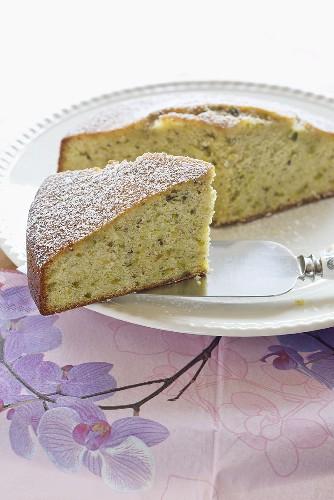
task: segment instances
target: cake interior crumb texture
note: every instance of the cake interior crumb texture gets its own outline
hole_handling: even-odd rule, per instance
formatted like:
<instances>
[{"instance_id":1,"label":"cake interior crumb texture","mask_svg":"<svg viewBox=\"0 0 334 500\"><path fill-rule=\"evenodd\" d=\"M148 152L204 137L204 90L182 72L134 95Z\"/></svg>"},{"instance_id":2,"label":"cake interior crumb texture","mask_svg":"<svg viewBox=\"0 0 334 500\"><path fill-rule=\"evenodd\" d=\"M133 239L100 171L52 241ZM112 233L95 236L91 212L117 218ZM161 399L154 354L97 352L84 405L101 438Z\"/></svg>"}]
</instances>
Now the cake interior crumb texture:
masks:
<instances>
[{"instance_id":1,"label":"cake interior crumb texture","mask_svg":"<svg viewBox=\"0 0 334 500\"><path fill-rule=\"evenodd\" d=\"M62 142L59 166L60 170L77 169L103 165L109 160L131 159L147 151L161 151L175 155L186 155L212 163L216 169L214 187L217 192L214 220L216 225L245 221L292 206L334 194L334 135L317 129L297 119L285 117L264 110L217 105L167 111L153 114L129 126L118 129L108 130L105 124L103 130L92 130L67 137Z\"/></svg>"},{"instance_id":2,"label":"cake interior crumb texture","mask_svg":"<svg viewBox=\"0 0 334 500\"><path fill-rule=\"evenodd\" d=\"M185 158L172 159L166 155L145 155L132 164L128 162L109 166L101 171L89 170L54 175L39 192L31 210L27 239L28 257L28 277L30 264L30 282L33 295L42 313L47 314L125 294L129 292L204 274L208 269L209 225L212 219L215 193L211 186L215 168L203 162ZM128 197L127 191L131 186L131 175L137 183L137 195L124 203L120 198ZM117 194L118 202L110 196L110 183L114 183L116 175L118 180ZM161 182L163 168L175 170L174 174L170 173L168 182ZM65 202L67 197L71 197L79 206ZM148 158L153 168L144 169ZM150 179L154 188L146 189ZM95 189L100 189L100 196L96 196ZM54 245L52 232L58 242ZM122 208L114 209L117 202ZM40 275L36 286L36 274ZM85 226L81 234L80 227Z\"/></svg>"}]
</instances>

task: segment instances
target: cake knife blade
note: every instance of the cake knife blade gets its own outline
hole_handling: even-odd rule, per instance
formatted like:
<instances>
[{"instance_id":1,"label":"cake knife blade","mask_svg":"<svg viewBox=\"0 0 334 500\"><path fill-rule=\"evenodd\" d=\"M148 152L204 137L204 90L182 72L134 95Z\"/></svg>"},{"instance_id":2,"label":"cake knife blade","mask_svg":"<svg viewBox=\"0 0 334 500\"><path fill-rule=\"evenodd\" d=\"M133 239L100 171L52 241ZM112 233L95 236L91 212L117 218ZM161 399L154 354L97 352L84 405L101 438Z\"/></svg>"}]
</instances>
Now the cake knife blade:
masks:
<instances>
[{"instance_id":1,"label":"cake knife blade","mask_svg":"<svg viewBox=\"0 0 334 500\"><path fill-rule=\"evenodd\" d=\"M317 277L328 279L334 279L334 255L325 255L318 258L313 255L307 256L296 256L287 248L281 244L271 241L247 240L241 241L211 241L209 261L211 267L206 277L189 279L172 284L154 288L139 293L136 295L147 295L181 297L224 297L228 298L257 297L270 297L282 295L292 290L299 281L313 280Z\"/></svg>"}]
</instances>

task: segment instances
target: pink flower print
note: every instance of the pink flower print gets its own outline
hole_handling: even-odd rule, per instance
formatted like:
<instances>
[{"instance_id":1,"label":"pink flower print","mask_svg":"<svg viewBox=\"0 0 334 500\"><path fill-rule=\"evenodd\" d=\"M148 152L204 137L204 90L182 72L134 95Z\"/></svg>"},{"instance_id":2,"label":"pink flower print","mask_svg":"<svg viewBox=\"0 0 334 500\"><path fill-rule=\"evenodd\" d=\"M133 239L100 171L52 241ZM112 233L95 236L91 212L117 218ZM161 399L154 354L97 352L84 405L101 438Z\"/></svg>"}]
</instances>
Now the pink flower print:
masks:
<instances>
[{"instance_id":1,"label":"pink flower print","mask_svg":"<svg viewBox=\"0 0 334 500\"><path fill-rule=\"evenodd\" d=\"M186 499L193 500L191 499L212 500L219 500L219 488L208 480L195 477L192 478L175 475L169 475L167 482L166 487L161 497L161 500L171 500Z\"/></svg>"},{"instance_id":2,"label":"pink flower print","mask_svg":"<svg viewBox=\"0 0 334 500\"><path fill-rule=\"evenodd\" d=\"M219 405L217 405L217 401L220 396L222 387L217 382L217 375L203 375L202 371L201 374L195 382L190 384L186 391L182 395L180 399L188 402L196 408L196 412L200 408L208 414L213 420L215 422L219 421ZM184 387L190 382L195 371L195 368L193 371L186 373L170 386L165 392L168 398L175 398ZM154 378L167 378L173 375L178 368L172 365L160 365L153 370ZM179 367L180 363L176 366Z\"/></svg>"},{"instance_id":3,"label":"pink flower print","mask_svg":"<svg viewBox=\"0 0 334 500\"><path fill-rule=\"evenodd\" d=\"M77 471L81 465L86 466L92 473L102 477L105 482L114 489L120 491L128 491L141 489L149 486L152 480L154 468L154 460L149 447L159 443L167 438L168 432L166 428L156 422L138 417L121 418L110 424L101 410L90 402L68 397L58 399L57 407L45 412L40 421L38 429L38 435L40 443L47 453L50 459L60 468L72 471Z\"/></svg>"},{"instance_id":4,"label":"pink flower print","mask_svg":"<svg viewBox=\"0 0 334 500\"><path fill-rule=\"evenodd\" d=\"M246 377L248 370L248 365L246 361L236 350L226 347L225 347L223 343L221 347L219 344L218 348L213 351L210 359L208 365L212 373L212 374L224 377L226 379L243 379Z\"/></svg>"},{"instance_id":5,"label":"pink flower print","mask_svg":"<svg viewBox=\"0 0 334 500\"><path fill-rule=\"evenodd\" d=\"M114 336L114 341L119 352L124 352L142 355L157 355L165 352L169 349L164 339L164 332L156 329L148 329L148 328L118 321L114 326L114 323L110 324L111 328L115 331ZM140 339L140 342L134 342L134 338Z\"/></svg>"},{"instance_id":6,"label":"pink flower print","mask_svg":"<svg viewBox=\"0 0 334 500\"><path fill-rule=\"evenodd\" d=\"M332 398L319 412L319 414L323 421L331 436L334 437L334 417L333 419L334 411L334 401Z\"/></svg>"},{"instance_id":7,"label":"pink flower print","mask_svg":"<svg viewBox=\"0 0 334 500\"><path fill-rule=\"evenodd\" d=\"M289 476L297 469L299 462L299 455L305 448L316 448L322 445L329 435L321 424L315 421L294 417L283 417L273 403L260 395L242 392L232 394L231 403L222 405L220 414L222 424L248 446L263 453L266 457L276 474L280 476Z\"/></svg>"},{"instance_id":8,"label":"pink flower print","mask_svg":"<svg viewBox=\"0 0 334 500\"><path fill-rule=\"evenodd\" d=\"M182 333L178 333L162 332L162 337L171 352L186 356L196 356L200 352L212 341L213 337L193 335L189 334Z\"/></svg>"},{"instance_id":9,"label":"pink flower print","mask_svg":"<svg viewBox=\"0 0 334 500\"><path fill-rule=\"evenodd\" d=\"M225 337L224 340L224 347L228 347L232 349L238 353L241 357L249 363L257 363L264 353L272 343L274 337L241 337L237 338L229 337Z\"/></svg>"},{"instance_id":10,"label":"pink flower print","mask_svg":"<svg viewBox=\"0 0 334 500\"><path fill-rule=\"evenodd\" d=\"M242 379L246 376L248 369L247 363L243 357L235 350L230 348L223 338L217 348L212 351L211 356L201 376L201 379L207 375L216 376L232 379ZM208 346L214 337L202 336L196 336L188 334L177 334L171 335L166 331L163 336L169 347L168 362L175 367L180 367L180 363L186 363L188 359L193 357L200 353L204 348Z\"/></svg>"}]
</instances>

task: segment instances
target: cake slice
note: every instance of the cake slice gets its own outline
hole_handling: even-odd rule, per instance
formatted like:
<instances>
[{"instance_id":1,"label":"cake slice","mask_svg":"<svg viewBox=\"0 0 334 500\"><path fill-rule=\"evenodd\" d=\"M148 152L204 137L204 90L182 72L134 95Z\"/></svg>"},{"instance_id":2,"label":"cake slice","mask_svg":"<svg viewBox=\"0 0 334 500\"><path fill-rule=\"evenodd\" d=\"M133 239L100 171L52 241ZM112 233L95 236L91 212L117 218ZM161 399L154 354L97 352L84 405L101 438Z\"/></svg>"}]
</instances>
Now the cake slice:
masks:
<instances>
[{"instance_id":1,"label":"cake slice","mask_svg":"<svg viewBox=\"0 0 334 500\"><path fill-rule=\"evenodd\" d=\"M191 156L214 164L216 171L214 186L217 192L214 221L218 225L246 221L293 206L334 195L334 134L316 128L298 119L251 107L238 107L227 105L205 105L162 110L141 118L138 111L132 123L126 123L126 116L103 116L89 124L81 131L62 140L59 163L60 171L103 165L109 160L133 159L140 153L162 151L170 154Z\"/></svg>"},{"instance_id":2,"label":"cake slice","mask_svg":"<svg viewBox=\"0 0 334 500\"><path fill-rule=\"evenodd\" d=\"M27 239L28 282L33 298L42 314L49 314L168 283L205 274L208 268L209 225L212 218L215 193L211 185L214 175L214 167L202 161L180 156L174 157L162 153L152 154L148 153L131 162L111 163L103 169L89 169L55 174L46 179L40 188L31 206L28 218Z\"/></svg>"}]
</instances>

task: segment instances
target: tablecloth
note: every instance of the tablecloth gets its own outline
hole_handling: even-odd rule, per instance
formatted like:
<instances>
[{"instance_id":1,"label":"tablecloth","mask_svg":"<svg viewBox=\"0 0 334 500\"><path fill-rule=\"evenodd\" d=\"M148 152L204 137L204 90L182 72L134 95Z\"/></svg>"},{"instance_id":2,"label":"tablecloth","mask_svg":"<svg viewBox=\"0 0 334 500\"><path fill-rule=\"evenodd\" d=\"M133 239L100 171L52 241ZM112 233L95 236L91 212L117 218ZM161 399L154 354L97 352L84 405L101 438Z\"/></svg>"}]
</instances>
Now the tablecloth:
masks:
<instances>
[{"instance_id":1,"label":"tablecloth","mask_svg":"<svg viewBox=\"0 0 334 500\"><path fill-rule=\"evenodd\" d=\"M4 270L0 275L0 369L1 497L7 500L143 499L148 500L233 500L332 499L334 483L334 328L303 334L274 337L239 338L196 336L146 328L103 316L83 308L48 317L40 317L29 294L25 275Z\"/></svg>"}]
</instances>

